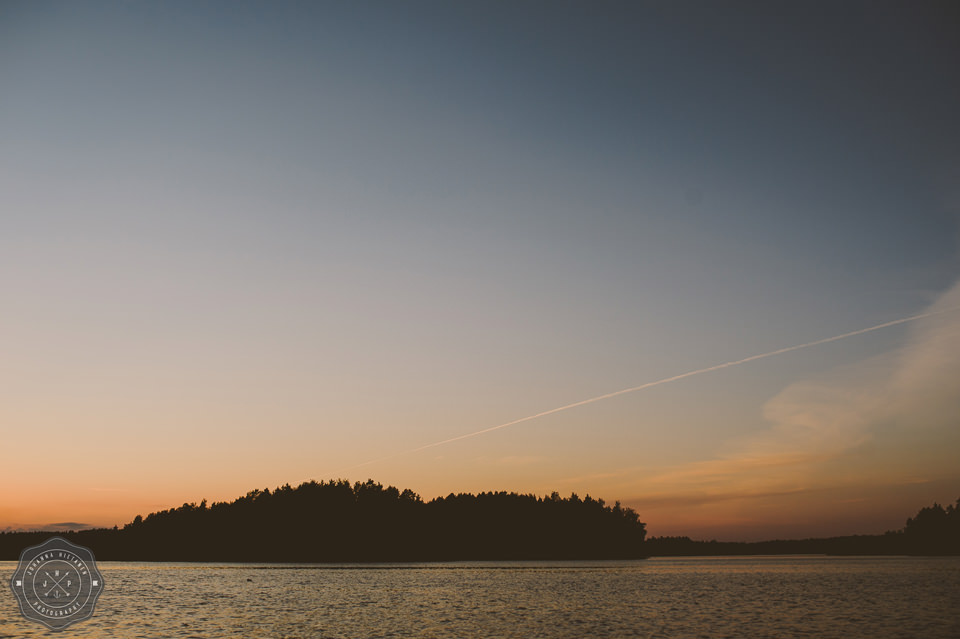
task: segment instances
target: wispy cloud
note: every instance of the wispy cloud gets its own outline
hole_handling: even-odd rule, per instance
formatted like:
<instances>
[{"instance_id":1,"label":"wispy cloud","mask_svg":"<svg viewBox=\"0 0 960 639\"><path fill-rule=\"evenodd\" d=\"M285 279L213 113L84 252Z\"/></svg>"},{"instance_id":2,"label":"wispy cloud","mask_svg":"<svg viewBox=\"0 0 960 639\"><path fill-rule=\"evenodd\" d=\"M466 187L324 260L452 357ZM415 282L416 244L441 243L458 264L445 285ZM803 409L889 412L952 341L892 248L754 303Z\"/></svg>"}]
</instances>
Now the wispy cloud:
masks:
<instances>
[{"instance_id":1,"label":"wispy cloud","mask_svg":"<svg viewBox=\"0 0 960 639\"><path fill-rule=\"evenodd\" d=\"M790 346L690 371L571 403L497 425L409 449L396 452L335 471L350 470L383 461L476 437L538 419L626 394L634 393L662 385L680 381L685 379L734 367L765 359L846 339L903 324L919 321L940 314L960 310L960 306L946 306L921 313L829 337Z\"/></svg>"},{"instance_id":2,"label":"wispy cloud","mask_svg":"<svg viewBox=\"0 0 960 639\"><path fill-rule=\"evenodd\" d=\"M629 501L636 504L698 503L809 490L828 485L852 484L867 479L859 473L882 473L884 481L906 485L930 479L917 474L937 474L937 468L924 468L924 459L901 459L900 468L885 468L874 463L859 468L854 457L862 448L875 445L878 435L892 441L907 439L921 430L955 428L960 414L960 315L952 311L960 306L960 282L929 308L927 316L914 323L903 348L787 387L764 404L762 412L769 428L727 444L726 450L716 458L645 473L642 479L633 474L637 497Z\"/></svg>"}]
</instances>

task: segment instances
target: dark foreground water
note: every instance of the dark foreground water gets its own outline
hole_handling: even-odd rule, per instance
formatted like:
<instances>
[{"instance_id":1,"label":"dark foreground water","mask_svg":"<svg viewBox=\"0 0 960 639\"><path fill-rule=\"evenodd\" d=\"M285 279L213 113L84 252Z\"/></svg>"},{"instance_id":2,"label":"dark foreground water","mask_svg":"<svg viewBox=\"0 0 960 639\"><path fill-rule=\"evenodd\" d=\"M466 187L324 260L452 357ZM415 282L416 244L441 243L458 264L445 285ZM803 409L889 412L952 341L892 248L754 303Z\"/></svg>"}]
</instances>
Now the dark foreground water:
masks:
<instances>
[{"instance_id":1,"label":"dark foreground water","mask_svg":"<svg viewBox=\"0 0 960 639\"><path fill-rule=\"evenodd\" d=\"M743 558L663 558L623 562L530 562L312 566L304 565L99 563L106 586L94 617L56 634L22 619L8 584L16 563L0 562L5 592L0 597L0 637L198 637L345 638L382 637L547 637L554 638L615 637L893 637L960 638L960 558L899 558L747 557Z\"/></svg>"}]
</instances>

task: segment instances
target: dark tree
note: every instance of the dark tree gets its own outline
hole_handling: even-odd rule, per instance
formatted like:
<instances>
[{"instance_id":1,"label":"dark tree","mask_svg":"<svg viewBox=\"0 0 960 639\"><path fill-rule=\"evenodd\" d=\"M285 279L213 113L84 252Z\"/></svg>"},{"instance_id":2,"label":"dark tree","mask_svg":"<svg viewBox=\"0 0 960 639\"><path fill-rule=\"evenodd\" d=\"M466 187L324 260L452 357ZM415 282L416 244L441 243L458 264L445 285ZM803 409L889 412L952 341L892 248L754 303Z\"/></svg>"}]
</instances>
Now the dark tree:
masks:
<instances>
[{"instance_id":1,"label":"dark tree","mask_svg":"<svg viewBox=\"0 0 960 639\"><path fill-rule=\"evenodd\" d=\"M587 497L561 498L555 494L548 498L506 492L450 495L425 502L416 493L369 481L351 484L344 479L251 491L230 503L185 503L181 507L139 516L121 529L79 531L65 536L92 549L100 560L328 562L594 558L631 558L644 556L645 525L633 510ZM44 533L0 534L0 557L16 559L22 549L50 536Z\"/></svg>"}]
</instances>

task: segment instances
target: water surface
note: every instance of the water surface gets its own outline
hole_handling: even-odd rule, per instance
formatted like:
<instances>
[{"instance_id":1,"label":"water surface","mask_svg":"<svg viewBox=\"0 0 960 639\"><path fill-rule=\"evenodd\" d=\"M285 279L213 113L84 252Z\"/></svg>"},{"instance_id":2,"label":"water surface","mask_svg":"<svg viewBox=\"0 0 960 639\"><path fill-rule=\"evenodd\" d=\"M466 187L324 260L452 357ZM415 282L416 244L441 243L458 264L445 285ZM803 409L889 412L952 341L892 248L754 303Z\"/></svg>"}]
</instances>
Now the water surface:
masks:
<instances>
[{"instance_id":1,"label":"water surface","mask_svg":"<svg viewBox=\"0 0 960 639\"><path fill-rule=\"evenodd\" d=\"M796 557L660 558L637 561L324 565L197 564L98 562L107 585L92 619L70 626L60 637L130 637L213 638L234 636L274 638L451 637L536 637L559 638L608 637L897 637L960 638L960 558L849 557ZM40 625L22 620L8 584L16 563L0 562L6 594L0 597L0 637L48 637L52 634Z\"/></svg>"}]
</instances>

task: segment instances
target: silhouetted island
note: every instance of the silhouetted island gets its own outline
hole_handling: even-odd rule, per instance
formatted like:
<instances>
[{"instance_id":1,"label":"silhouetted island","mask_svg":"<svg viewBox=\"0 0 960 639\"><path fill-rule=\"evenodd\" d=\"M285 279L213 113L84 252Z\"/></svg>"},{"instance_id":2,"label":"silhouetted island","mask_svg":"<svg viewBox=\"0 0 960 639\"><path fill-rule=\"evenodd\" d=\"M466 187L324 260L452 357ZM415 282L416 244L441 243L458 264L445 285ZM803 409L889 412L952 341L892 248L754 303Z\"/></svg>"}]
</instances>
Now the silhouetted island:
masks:
<instances>
[{"instance_id":1,"label":"silhouetted island","mask_svg":"<svg viewBox=\"0 0 960 639\"><path fill-rule=\"evenodd\" d=\"M413 491L384 486L371 480L350 484L346 479L252 491L232 502L190 504L136 518L122 528L87 530L61 535L91 549L100 560L291 562L362 562L486 560L638 558L644 556L645 525L633 509L574 494L567 498L500 492L449 495L425 502ZM17 559L22 549L48 538L51 533L7 533L0 536L0 558Z\"/></svg>"},{"instance_id":2,"label":"silhouetted island","mask_svg":"<svg viewBox=\"0 0 960 639\"><path fill-rule=\"evenodd\" d=\"M85 530L60 534L93 550L99 560L242 562L379 562L568 559L628 559L655 556L798 554L864 555L960 555L960 498L955 505L925 507L900 530L877 535L755 542L694 541L687 537L662 537L646 540L646 528L634 510L587 496L562 498L555 492L548 497L502 492L448 495L425 502L416 493L369 481L351 484L346 479L252 491L232 502L190 504L140 517L120 528ZM24 548L41 543L53 533L45 532L0 532L0 559L16 560Z\"/></svg>"}]
</instances>

